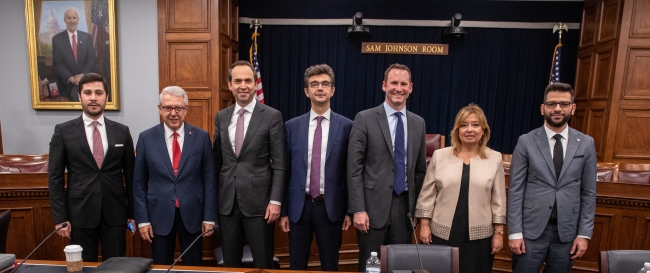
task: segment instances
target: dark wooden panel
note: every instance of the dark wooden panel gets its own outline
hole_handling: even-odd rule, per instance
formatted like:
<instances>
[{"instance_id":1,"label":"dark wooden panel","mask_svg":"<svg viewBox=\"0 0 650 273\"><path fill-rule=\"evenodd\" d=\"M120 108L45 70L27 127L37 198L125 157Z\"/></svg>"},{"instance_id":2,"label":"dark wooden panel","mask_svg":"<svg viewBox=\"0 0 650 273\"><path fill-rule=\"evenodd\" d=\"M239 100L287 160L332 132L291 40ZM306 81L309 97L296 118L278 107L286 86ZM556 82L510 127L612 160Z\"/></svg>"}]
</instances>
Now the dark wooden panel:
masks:
<instances>
[{"instance_id":1,"label":"dark wooden panel","mask_svg":"<svg viewBox=\"0 0 650 273\"><path fill-rule=\"evenodd\" d=\"M239 9L238 0L231 0L230 9L230 37L232 41L238 41L238 33L239 35L238 28L239 24L238 20L239 16Z\"/></svg>"},{"instance_id":2,"label":"dark wooden panel","mask_svg":"<svg viewBox=\"0 0 650 273\"><path fill-rule=\"evenodd\" d=\"M575 100L587 99L589 93L591 80L591 75L593 70L592 63L593 57L592 50L586 49L581 51L578 58L576 71L575 94Z\"/></svg>"},{"instance_id":3,"label":"dark wooden panel","mask_svg":"<svg viewBox=\"0 0 650 273\"><path fill-rule=\"evenodd\" d=\"M170 70L169 79L170 85L175 85L180 86L188 90L195 89L210 89L211 84L211 69L209 62L211 55L209 49L209 43L205 42L197 42L191 43L188 42L184 43L169 43L169 58Z\"/></svg>"},{"instance_id":4,"label":"dark wooden panel","mask_svg":"<svg viewBox=\"0 0 650 273\"><path fill-rule=\"evenodd\" d=\"M12 212L10 224L7 239L7 253L14 253L18 257L25 257L36 247L37 243L35 236L36 226L34 220L34 207L23 207L21 208L10 208ZM4 210L9 208L5 208Z\"/></svg>"},{"instance_id":5,"label":"dark wooden panel","mask_svg":"<svg viewBox=\"0 0 650 273\"><path fill-rule=\"evenodd\" d=\"M632 24L630 37L650 37L650 1L644 0L634 0L634 6Z\"/></svg>"},{"instance_id":6,"label":"dark wooden panel","mask_svg":"<svg viewBox=\"0 0 650 273\"><path fill-rule=\"evenodd\" d=\"M225 35L228 37L232 36L231 35L230 23L229 21L231 18L229 14L230 9L229 4L230 0L219 0L219 25L220 33Z\"/></svg>"},{"instance_id":7,"label":"dark wooden panel","mask_svg":"<svg viewBox=\"0 0 650 273\"><path fill-rule=\"evenodd\" d=\"M617 0L606 0L602 2L601 9L602 10L601 14L600 27L599 32L598 43L603 42L617 38L618 31L621 11L620 6L621 1Z\"/></svg>"},{"instance_id":8,"label":"dark wooden panel","mask_svg":"<svg viewBox=\"0 0 650 273\"><path fill-rule=\"evenodd\" d=\"M611 93L611 84L613 61L613 51L614 43L608 43L606 47L601 49L596 52L594 70L595 74L591 91L591 99L607 99Z\"/></svg>"},{"instance_id":9,"label":"dark wooden panel","mask_svg":"<svg viewBox=\"0 0 650 273\"><path fill-rule=\"evenodd\" d=\"M589 109L589 114L587 120L587 135L594 137L594 143L596 150L599 163L603 161L604 151L604 139L606 130L605 129L605 109Z\"/></svg>"},{"instance_id":10,"label":"dark wooden panel","mask_svg":"<svg viewBox=\"0 0 650 273\"><path fill-rule=\"evenodd\" d=\"M650 160L650 109L622 109L619 113L619 118L617 123L616 146L614 153L614 158L633 158Z\"/></svg>"},{"instance_id":11,"label":"dark wooden panel","mask_svg":"<svg viewBox=\"0 0 650 273\"><path fill-rule=\"evenodd\" d=\"M628 51L628 63L625 70L625 82L622 97L624 99L632 99L637 98L650 99L650 76L650 41L647 48L630 48Z\"/></svg>"},{"instance_id":12,"label":"dark wooden panel","mask_svg":"<svg viewBox=\"0 0 650 273\"><path fill-rule=\"evenodd\" d=\"M228 89L228 76L230 64L232 64L230 56L231 52L231 49L228 43L222 43L221 45L220 56L220 77L225 80L220 82L220 88L223 89Z\"/></svg>"},{"instance_id":13,"label":"dark wooden panel","mask_svg":"<svg viewBox=\"0 0 650 273\"><path fill-rule=\"evenodd\" d=\"M209 14L209 8L210 2L207 0L170 0L167 2L168 12L168 27L167 31L172 32L209 32L210 21Z\"/></svg>"},{"instance_id":14,"label":"dark wooden panel","mask_svg":"<svg viewBox=\"0 0 650 273\"><path fill-rule=\"evenodd\" d=\"M201 128L207 131L209 131L211 127L212 120L211 116L210 103L210 98L204 99L193 99L195 98L189 100L189 104L187 108L187 113L185 119L188 122L193 125Z\"/></svg>"},{"instance_id":15,"label":"dark wooden panel","mask_svg":"<svg viewBox=\"0 0 650 273\"><path fill-rule=\"evenodd\" d=\"M598 10L599 6L596 1L586 1L584 6L581 27L580 48L593 45L595 37L595 32L597 28Z\"/></svg>"},{"instance_id":16,"label":"dark wooden panel","mask_svg":"<svg viewBox=\"0 0 650 273\"><path fill-rule=\"evenodd\" d=\"M585 106L581 106L579 104L571 120L571 127L581 132L586 133L587 133L585 129L587 129L584 125L585 120L586 110Z\"/></svg>"}]
</instances>

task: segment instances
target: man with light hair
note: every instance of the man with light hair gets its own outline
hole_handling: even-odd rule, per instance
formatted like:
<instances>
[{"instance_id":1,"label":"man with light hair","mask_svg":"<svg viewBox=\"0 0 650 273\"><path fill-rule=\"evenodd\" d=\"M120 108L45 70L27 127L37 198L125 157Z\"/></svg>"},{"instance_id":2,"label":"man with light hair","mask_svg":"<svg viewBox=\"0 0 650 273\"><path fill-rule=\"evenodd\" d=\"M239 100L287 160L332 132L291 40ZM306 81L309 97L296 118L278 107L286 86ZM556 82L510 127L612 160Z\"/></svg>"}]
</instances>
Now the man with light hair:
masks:
<instances>
[{"instance_id":1,"label":"man with light hair","mask_svg":"<svg viewBox=\"0 0 650 273\"><path fill-rule=\"evenodd\" d=\"M177 234L182 252L187 251L183 259L183 265L201 265L202 257L202 240L198 241L192 248L188 249L192 241L203 232L208 232L203 236L210 236L217 216L213 158L209 134L205 131L183 121L187 112L188 98L186 92L178 86L168 86L161 91L158 108L163 122L141 133L137 143L134 182L135 219L138 224L139 232L143 240L150 242L152 247L152 257L155 264L173 264L175 245Z\"/></svg>"}]
</instances>

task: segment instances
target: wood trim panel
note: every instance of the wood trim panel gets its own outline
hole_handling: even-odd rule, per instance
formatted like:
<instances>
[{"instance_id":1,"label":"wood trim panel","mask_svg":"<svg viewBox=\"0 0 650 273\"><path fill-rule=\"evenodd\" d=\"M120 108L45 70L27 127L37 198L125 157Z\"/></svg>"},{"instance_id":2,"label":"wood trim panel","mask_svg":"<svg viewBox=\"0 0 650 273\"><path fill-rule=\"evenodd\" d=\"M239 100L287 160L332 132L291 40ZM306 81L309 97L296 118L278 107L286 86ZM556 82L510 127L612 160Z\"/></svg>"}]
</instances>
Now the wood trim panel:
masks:
<instances>
[{"instance_id":1,"label":"wood trim panel","mask_svg":"<svg viewBox=\"0 0 650 273\"><path fill-rule=\"evenodd\" d=\"M582 17L581 28L580 43L579 48L581 48L594 45L595 42L598 19L599 16L598 11L601 6L597 3L600 1L585 1Z\"/></svg>"},{"instance_id":2,"label":"wood trim panel","mask_svg":"<svg viewBox=\"0 0 650 273\"><path fill-rule=\"evenodd\" d=\"M575 129L586 134L587 134L585 125L586 116L588 107L584 106L578 105L572 118L571 117L571 122L570 126Z\"/></svg>"},{"instance_id":3,"label":"wood trim panel","mask_svg":"<svg viewBox=\"0 0 650 273\"><path fill-rule=\"evenodd\" d=\"M166 32L210 32L210 19L209 12L211 4L209 0L176 0L172 1L168 1L166 6L168 17Z\"/></svg>"},{"instance_id":4,"label":"wood trim panel","mask_svg":"<svg viewBox=\"0 0 650 273\"><path fill-rule=\"evenodd\" d=\"M634 4L632 20L632 26L630 32L630 37L637 38L650 38L650 2L646 0L635 0Z\"/></svg>"},{"instance_id":5,"label":"wood trim panel","mask_svg":"<svg viewBox=\"0 0 650 273\"><path fill-rule=\"evenodd\" d=\"M594 72L593 81L590 91L590 99L608 99L610 96L612 88L612 83L611 79L613 76L613 70L615 46L614 40L597 46L594 55L594 64L593 68Z\"/></svg>"},{"instance_id":6,"label":"wood trim panel","mask_svg":"<svg viewBox=\"0 0 650 273\"><path fill-rule=\"evenodd\" d=\"M586 129L588 135L594 137L594 143L596 150L598 162L603 162L604 150L605 149L604 145L605 131L606 109L603 108L599 109L590 108L588 109L587 122L586 120L587 131Z\"/></svg>"},{"instance_id":7,"label":"wood trim panel","mask_svg":"<svg viewBox=\"0 0 650 273\"><path fill-rule=\"evenodd\" d=\"M618 31L620 27L621 11L620 7L623 0L606 0L601 2L601 12L598 33L598 43L614 40L618 37Z\"/></svg>"},{"instance_id":8,"label":"wood trim panel","mask_svg":"<svg viewBox=\"0 0 650 273\"><path fill-rule=\"evenodd\" d=\"M187 90L211 90L211 85L212 67L208 64L211 57L210 48L210 42L172 42L168 44L168 63L170 64L168 77L170 85L182 86Z\"/></svg>"},{"instance_id":9,"label":"wood trim panel","mask_svg":"<svg viewBox=\"0 0 650 273\"><path fill-rule=\"evenodd\" d=\"M575 97L576 101L579 101L587 99L590 93L592 83L593 65L594 61L593 47L588 49L580 50L577 61L575 89Z\"/></svg>"},{"instance_id":10,"label":"wood trim panel","mask_svg":"<svg viewBox=\"0 0 650 273\"><path fill-rule=\"evenodd\" d=\"M650 160L650 126L650 104L648 107L641 109L621 109L619 112L619 118L617 124L616 144L614 158L617 159L623 159L627 158L634 159L641 159Z\"/></svg>"},{"instance_id":11,"label":"wood trim panel","mask_svg":"<svg viewBox=\"0 0 650 273\"><path fill-rule=\"evenodd\" d=\"M647 47L629 47L627 50L628 59L624 74L624 79L625 79L623 91L621 95L622 99L639 99L650 100L650 77L648 77L650 69L650 39Z\"/></svg>"}]
</instances>

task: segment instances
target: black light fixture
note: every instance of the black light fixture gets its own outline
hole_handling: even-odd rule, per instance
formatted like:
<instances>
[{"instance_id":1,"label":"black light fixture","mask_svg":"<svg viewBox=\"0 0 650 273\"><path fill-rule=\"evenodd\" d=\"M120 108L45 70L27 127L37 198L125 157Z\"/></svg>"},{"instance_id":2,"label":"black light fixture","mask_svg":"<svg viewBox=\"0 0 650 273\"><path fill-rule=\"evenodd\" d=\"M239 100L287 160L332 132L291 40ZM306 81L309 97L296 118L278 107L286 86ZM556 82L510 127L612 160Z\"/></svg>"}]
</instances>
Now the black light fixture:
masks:
<instances>
[{"instance_id":1,"label":"black light fixture","mask_svg":"<svg viewBox=\"0 0 650 273\"><path fill-rule=\"evenodd\" d=\"M444 35L455 35L456 37L460 37L466 34L466 31L464 31L464 28L459 26L461 22L462 18L462 16L460 13L456 13L452 18L450 27L445 29L443 32Z\"/></svg>"},{"instance_id":2,"label":"black light fixture","mask_svg":"<svg viewBox=\"0 0 650 273\"><path fill-rule=\"evenodd\" d=\"M348 27L348 36L362 36L369 35L369 28L362 25L362 20L363 22L362 16L363 16L361 12L357 12L353 17L352 26Z\"/></svg>"}]
</instances>

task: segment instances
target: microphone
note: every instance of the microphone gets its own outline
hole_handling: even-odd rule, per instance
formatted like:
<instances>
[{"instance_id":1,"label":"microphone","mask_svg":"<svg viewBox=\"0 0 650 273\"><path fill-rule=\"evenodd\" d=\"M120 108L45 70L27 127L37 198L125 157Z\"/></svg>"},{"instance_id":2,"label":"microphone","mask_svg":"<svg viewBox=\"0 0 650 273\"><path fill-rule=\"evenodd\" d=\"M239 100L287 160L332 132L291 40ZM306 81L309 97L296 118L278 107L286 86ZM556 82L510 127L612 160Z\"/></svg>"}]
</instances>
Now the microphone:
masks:
<instances>
[{"instance_id":1,"label":"microphone","mask_svg":"<svg viewBox=\"0 0 650 273\"><path fill-rule=\"evenodd\" d=\"M11 271L11 273L15 272L19 267L23 265L23 264L39 247L50 238L53 234L62 229L67 227L68 225L67 223L63 223L60 227L56 229L45 238L32 252L28 254L20 264Z\"/></svg>"},{"instance_id":2,"label":"microphone","mask_svg":"<svg viewBox=\"0 0 650 273\"><path fill-rule=\"evenodd\" d=\"M421 268L421 272L419 273L428 273L423 267L423 266L420 253L419 250L418 242L416 234L415 229L412 223L414 223L415 222L411 213L409 211L407 214L407 217L411 222L410 226L412 227L413 234L415 241L417 253ZM416 273L416 270L413 270L414 273Z\"/></svg>"},{"instance_id":3,"label":"microphone","mask_svg":"<svg viewBox=\"0 0 650 273\"><path fill-rule=\"evenodd\" d=\"M172 268L184 255L198 240L198 239L202 238L205 234L215 230L218 232L218 225L214 224L213 227L199 235L188 247L173 263L166 272L166 273L170 271Z\"/></svg>"}]
</instances>

